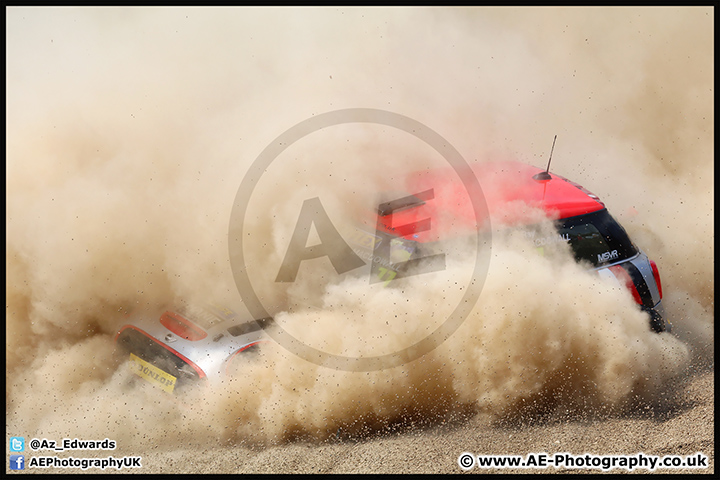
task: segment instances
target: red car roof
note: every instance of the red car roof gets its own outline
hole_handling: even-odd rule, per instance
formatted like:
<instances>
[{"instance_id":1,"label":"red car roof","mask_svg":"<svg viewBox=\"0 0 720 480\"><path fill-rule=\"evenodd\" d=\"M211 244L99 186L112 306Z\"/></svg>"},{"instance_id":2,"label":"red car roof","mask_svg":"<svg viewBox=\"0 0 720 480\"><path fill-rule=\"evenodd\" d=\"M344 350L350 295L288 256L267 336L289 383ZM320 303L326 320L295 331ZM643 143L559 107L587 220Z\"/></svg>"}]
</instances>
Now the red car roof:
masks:
<instances>
[{"instance_id":1,"label":"red car roof","mask_svg":"<svg viewBox=\"0 0 720 480\"><path fill-rule=\"evenodd\" d=\"M568 218L600 210L606 208L599 198L579 185L551 172L546 180L532 178L545 170L516 161L472 163L471 168L481 186L487 205L491 223L500 223L512 225L534 223L539 221L538 209L553 218ZM401 204L390 214L381 211L380 219L382 227L396 235L421 241L433 241L468 228L476 228L476 217L466 189L454 170L448 169L414 172L408 178L406 191L416 194L432 190L432 194L421 195L415 205L403 208Z\"/></svg>"}]
</instances>

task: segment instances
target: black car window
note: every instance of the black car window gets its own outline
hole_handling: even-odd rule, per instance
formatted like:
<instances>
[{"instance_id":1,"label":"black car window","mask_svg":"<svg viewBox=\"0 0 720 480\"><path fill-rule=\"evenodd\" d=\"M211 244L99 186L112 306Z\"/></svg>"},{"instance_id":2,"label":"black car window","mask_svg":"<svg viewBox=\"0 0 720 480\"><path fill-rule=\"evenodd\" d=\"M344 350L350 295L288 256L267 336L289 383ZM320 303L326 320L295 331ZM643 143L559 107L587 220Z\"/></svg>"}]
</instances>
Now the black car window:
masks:
<instances>
[{"instance_id":1,"label":"black car window","mask_svg":"<svg viewBox=\"0 0 720 480\"><path fill-rule=\"evenodd\" d=\"M226 330L233 336L238 336L243 335L261 330L263 328L263 324L260 322L267 321L267 319L263 319L259 320L253 321L247 323L239 324L230 327Z\"/></svg>"},{"instance_id":2,"label":"black car window","mask_svg":"<svg viewBox=\"0 0 720 480\"><path fill-rule=\"evenodd\" d=\"M568 240L577 261L586 261L597 267L605 264L618 262L632 257L639 252L630 239L623 227L609 214L607 210L603 209L595 212L562 220L557 223L557 228L560 235Z\"/></svg>"}]
</instances>

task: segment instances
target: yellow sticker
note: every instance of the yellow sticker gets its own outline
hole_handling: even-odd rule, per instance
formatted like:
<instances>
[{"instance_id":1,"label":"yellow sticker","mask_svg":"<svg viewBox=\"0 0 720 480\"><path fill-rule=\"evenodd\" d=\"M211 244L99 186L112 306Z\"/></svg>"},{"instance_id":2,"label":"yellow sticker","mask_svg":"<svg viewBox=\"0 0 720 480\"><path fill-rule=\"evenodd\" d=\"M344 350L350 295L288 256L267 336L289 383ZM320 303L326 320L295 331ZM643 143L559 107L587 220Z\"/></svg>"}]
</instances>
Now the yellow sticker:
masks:
<instances>
[{"instance_id":1,"label":"yellow sticker","mask_svg":"<svg viewBox=\"0 0 720 480\"><path fill-rule=\"evenodd\" d=\"M381 240L379 236L369 233L359 229L357 229L352 233L350 235L350 242L362 248L370 249L374 250L377 245Z\"/></svg>"},{"instance_id":2,"label":"yellow sticker","mask_svg":"<svg viewBox=\"0 0 720 480\"><path fill-rule=\"evenodd\" d=\"M133 373L141 377L158 386L167 392L172 393L176 383L176 377L173 376L131 353L130 357Z\"/></svg>"}]
</instances>

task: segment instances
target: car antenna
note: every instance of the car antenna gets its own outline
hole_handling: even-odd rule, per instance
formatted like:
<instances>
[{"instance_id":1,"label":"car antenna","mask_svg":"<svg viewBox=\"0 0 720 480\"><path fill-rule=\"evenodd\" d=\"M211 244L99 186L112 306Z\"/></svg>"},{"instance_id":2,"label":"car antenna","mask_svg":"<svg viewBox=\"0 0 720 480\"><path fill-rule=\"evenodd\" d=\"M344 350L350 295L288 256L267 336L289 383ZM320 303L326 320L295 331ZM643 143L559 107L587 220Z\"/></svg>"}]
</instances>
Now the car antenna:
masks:
<instances>
[{"instance_id":1,"label":"car antenna","mask_svg":"<svg viewBox=\"0 0 720 480\"><path fill-rule=\"evenodd\" d=\"M551 180L552 177L550 176L549 171L550 163L552 158L552 154L554 150L554 147L557 137L555 134L547 166L546 171L538 173L532 177L535 180L540 181L544 181Z\"/></svg>"}]
</instances>

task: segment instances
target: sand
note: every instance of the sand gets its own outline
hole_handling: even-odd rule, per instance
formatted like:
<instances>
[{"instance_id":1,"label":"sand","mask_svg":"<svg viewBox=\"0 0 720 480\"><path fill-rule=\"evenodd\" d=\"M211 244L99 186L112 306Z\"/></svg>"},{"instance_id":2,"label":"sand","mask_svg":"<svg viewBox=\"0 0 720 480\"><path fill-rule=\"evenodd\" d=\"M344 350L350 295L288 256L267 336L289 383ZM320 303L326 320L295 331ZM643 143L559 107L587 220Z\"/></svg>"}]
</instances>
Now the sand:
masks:
<instances>
[{"instance_id":1,"label":"sand","mask_svg":"<svg viewBox=\"0 0 720 480\"><path fill-rule=\"evenodd\" d=\"M534 418L525 423L492 424L475 415L443 425L409 430L390 434L378 434L376 438L361 440L331 439L325 442L302 442L262 449L253 449L242 446L188 449L152 452L143 456L143 473L321 473L446 474L463 472L458 463L459 454L466 452L482 455L514 455L525 456L531 453L555 454L568 452L578 456L588 453L598 456L644 454L648 456L692 456L699 452L709 457L708 468L657 469L663 473L714 473L714 373L706 371L688 376L681 384L676 400L660 408L634 412L616 418L600 419L562 419ZM603 468L589 470L562 468L512 469L480 469L476 467L468 471L479 473L601 473ZM636 468L632 473L648 473L650 469ZM607 472L622 473L628 471L620 468Z\"/></svg>"}]
</instances>

